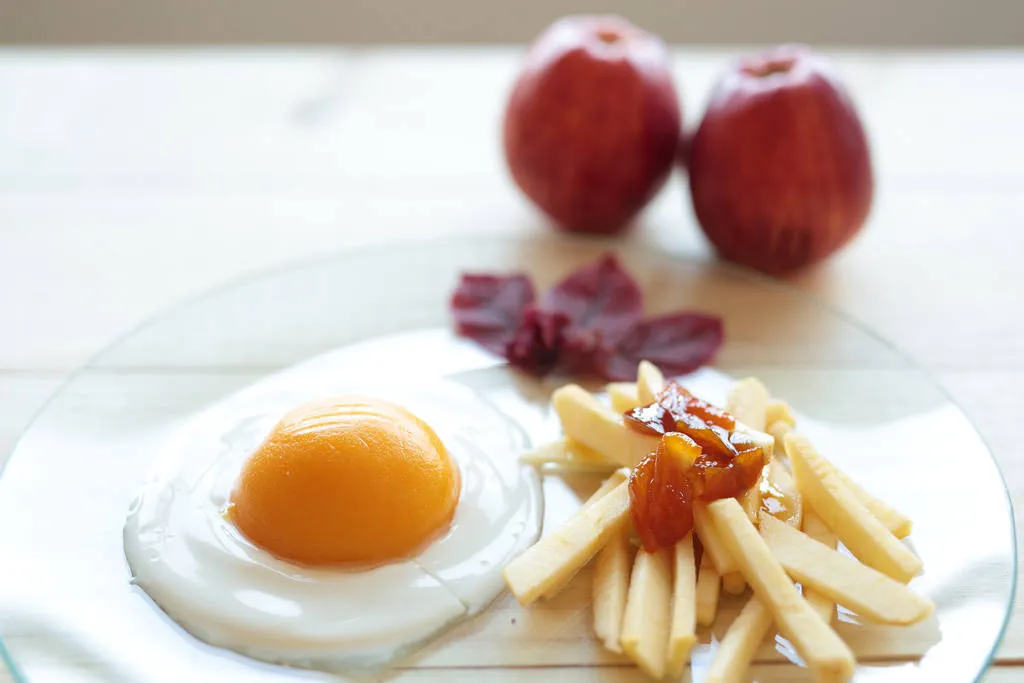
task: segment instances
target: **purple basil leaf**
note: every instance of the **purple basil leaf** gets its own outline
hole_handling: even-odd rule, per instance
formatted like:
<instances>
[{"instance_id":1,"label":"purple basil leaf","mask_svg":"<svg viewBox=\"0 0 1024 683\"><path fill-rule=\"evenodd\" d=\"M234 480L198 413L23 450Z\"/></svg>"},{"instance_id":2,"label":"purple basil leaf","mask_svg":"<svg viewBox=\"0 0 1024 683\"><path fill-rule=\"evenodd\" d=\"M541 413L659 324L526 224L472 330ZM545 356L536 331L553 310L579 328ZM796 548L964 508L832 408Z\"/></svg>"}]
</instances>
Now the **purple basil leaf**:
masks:
<instances>
[{"instance_id":1,"label":"purple basil leaf","mask_svg":"<svg viewBox=\"0 0 1024 683\"><path fill-rule=\"evenodd\" d=\"M532 284L527 276L520 274L501 276L478 274L464 274L451 299L451 307L457 330L459 334L473 339L493 352L504 355L506 346L515 334L521 323L525 309L533 303L535 296Z\"/></svg>"},{"instance_id":2,"label":"purple basil leaf","mask_svg":"<svg viewBox=\"0 0 1024 683\"><path fill-rule=\"evenodd\" d=\"M562 348L564 330L569 323L568 317L561 313L531 307L526 310L520 325L506 347L504 353L511 365L533 374L544 375L551 371L558 363Z\"/></svg>"},{"instance_id":3,"label":"purple basil leaf","mask_svg":"<svg viewBox=\"0 0 1024 683\"><path fill-rule=\"evenodd\" d=\"M573 340L573 344L592 353L602 348L611 348L628 335L630 331L640 320L642 313L642 293L633 278L623 269L614 255L608 254L597 261L572 273L544 295L540 306L546 310L563 313L569 318L570 324L565 333L566 337Z\"/></svg>"},{"instance_id":4,"label":"purple basil leaf","mask_svg":"<svg viewBox=\"0 0 1024 683\"><path fill-rule=\"evenodd\" d=\"M606 379L613 381L632 381L636 379L637 364L642 360L653 362L668 376L688 374L708 363L722 345L724 337L722 320L715 316L690 312L680 312L646 320L637 325L613 350L600 359L599 368Z\"/></svg>"}]
</instances>

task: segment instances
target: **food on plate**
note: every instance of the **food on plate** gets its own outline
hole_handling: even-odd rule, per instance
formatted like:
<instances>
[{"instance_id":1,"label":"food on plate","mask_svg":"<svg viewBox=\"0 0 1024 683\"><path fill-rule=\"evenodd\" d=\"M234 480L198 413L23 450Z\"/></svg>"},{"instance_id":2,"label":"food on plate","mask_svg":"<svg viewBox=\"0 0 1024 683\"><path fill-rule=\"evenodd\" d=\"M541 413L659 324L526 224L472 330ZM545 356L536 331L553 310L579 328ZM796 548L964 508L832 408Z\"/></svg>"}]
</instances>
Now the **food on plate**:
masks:
<instances>
[{"instance_id":1,"label":"food on plate","mask_svg":"<svg viewBox=\"0 0 1024 683\"><path fill-rule=\"evenodd\" d=\"M831 531L817 513L808 508L803 513L802 531L811 538L831 549L837 548L837 539L835 533ZM830 623L835 615L836 602L823 593L808 587L804 587L803 592L804 598L826 623Z\"/></svg>"},{"instance_id":2,"label":"food on plate","mask_svg":"<svg viewBox=\"0 0 1024 683\"><path fill-rule=\"evenodd\" d=\"M582 471L606 471L619 467L618 463L610 460L601 453L568 437L567 438L547 443L523 455L521 459L525 464L537 466L554 465L562 469Z\"/></svg>"},{"instance_id":3,"label":"food on plate","mask_svg":"<svg viewBox=\"0 0 1024 683\"><path fill-rule=\"evenodd\" d=\"M652 552L640 547L634 560L620 638L622 650L643 670L653 678L660 679L665 673L667 652L666 645L670 633L672 601L672 565L673 557L669 549L658 549Z\"/></svg>"},{"instance_id":4,"label":"food on plate","mask_svg":"<svg viewBox=\"0 0 1024 683\"><path fill-rule=\"evenodd\" d=\"M651 359L663 369L678 374L690 373L710 361L723 342L722 320L714 316L685 311L644 319L641 289L610 253L572 273L538 299L529 278L520 274L505 275L465 274L453 294L451 308L458 332L508 360L512 366L539 376L554 372L600 376L609 380L634 380L640 360Z\"/></svg>"},{"instance_id":5,"label":"food on plate","mask_svg":"<svg viewBox=\"0 0 1024 683\"><path fill-rule=\"evenodd\" d=\"M748 668L754 657L757 649L764 640L767 633L773 623L772 612L754 595L746 603L729 627L719 644L705 678L705 683L738 683L743 680Z\"/></svg>"},{"instance_id":6,"label":"food on plate","mask_svg":"<svg viewBox=\"0 0 1024 683\"><path fill-rule=\"evenodd\" d=\"M653 453L642 459L631 474L631 512L635 528L647 549L671 546L692 528L693 504L696 500L708 501L726 497L740 496L756 484L770 455L773 441L766 435L757 436L738 428L736 420L729 414L695 397L675 382L667 384L655 403L626 414L625 424L641 433L662 436L661 442Z\"/></svg>"},{"instance_id":7,"label":"food on plate","mask_svg":"<svg viewBox=\"0 0 1024 683\"><path fill-rule=\"evenodd\" d=\"M508 588L521 604L526 605L545 595L549 595L553 587L563 585L583 567L628 520L629 511L627 483L623 482L592 504L584 507L565 523L516 558L504 568L503 575Z\"/></svg>"},{"instance_id":8,"label":"food on plate","mask_svg":"<svg viewBox=\"0 0 1024 683\"><path fill-rule=\"evenodd\" d=\"M772 553L793 579L843 605L864 617L880 623L903 625L915 623L925 618L934 611L933 603L910 590L907 586L871 568L812 539L807 535L767 515L761 521L761 533Z\"/></svg>"},{"instance_id":9,"label":"food on plate","mask_svg":"<svg viewBox=\"0 0 1024 683\"><path fill-rule=\"evenodd\" d=\"M538 476L516 460L528 441L517 426L467 388L448 383L394 389L401 403L351 393L306 401L331 379L303 374L301 366L269 378L209 408L174 432L131 508L124 529L124 551L135 583L182 628L208 643L266 661L331 671L381 666L485 608L504 590L501 568L538 538L542 508Z\"/></svg>"},{"instance_id":10,"label":"food on plate","mask_svg":"<svg viewBox=\"0 0 1024 683\"><path fill-rule=\"evenodd\" d=\"M593 616L594 632L608 650L617 653L622 651L620 643L622 622L625 610L633 556L633 549L627 528L623 527L617 531L599 553L595 561L592 590L593 598Z\"/></svg>"},{"instance_id":11,"label":"food on plate","mask_svg":"<svg viewBox=\"0 0 1024 683\"><path fill-rule=\"evenodd\" d=\"M866 221L873 198L873 177L868 143L859 116L847 92L824 59L803 46L781 46L739 61L722 76L712 92L706 112L690 142L688 168L693 207L702 230L722 257L766 272L792 270L822 260L852 239Z\"/></svg>"},{"instance_id":12,"label":"food on plate","mask_svg":"<svg viewBox=\"0 0 1024 683\"><path fill-rule=\"evenodd\" d=\"M613 412L595 399L593 395L577 385L569 384L557 389L552 396L553 406L568 437L602 454L608 461L629 467L635 465L657 447L659 441L657 437L628 428L622 416Z\"/></svg>"},{"instance_id":13,"label":"food on plate","mask_svg":"<svg viewBox=\"0 0 1024 683\"><path fill-rule=\"evenodd\" d=\"M793 644L798 652L820 681L846 681L852 676L855 665L854 655L850 649L830 627L822 621L806 602L736 500L732 498L724 498L708 505L708 513L758 599L771 613L780 630Z\"/></svg>"},{"instance_id":14,"label":"food on plate","mask_svg":"<svg viewBox=\"0 0 1024 683\"><path fill-rule=\"evenodd\" d=\"M861 560L865 557L890 556L892 542L914 557L860 500L875 500L874 511L909 528L910 520L857 486L815 450L807 438L793 430L798 421L791 408L752 377L736 383L726 399L727 411L697 397L675 380L666 380L657 365L642 363L633 388L621 383L609 388L618 394L622 415L577 385L565 385L553 393L553 403L567 439L584 439L611 466L622 463L577 514L509 564L505 576L509 587L523 605L562 589L595 554L592 594L594 633L607 650L624 653L651 677L680 676L697 640L697 628L715 625L719 610L722 588L743 594L748 586L754 591L715 649L705 680L720 683L742 682L760 644L775 626L790 641L819 682L849 681L856 666L853 652L830 626L837 603L870 621L904 626L924 620L934 609L931 601ZM848 536L865 543L860 561L835 549L849 526L868 528L871 533ZM758 511L754 517L742 506L748 489L759 488ZM771 419L776 435L760 432ZM846 514L859 506L860 513L852 523Z\"/></svg>"},{"instance_id":15,"label":"food on plate","mask_svg":"<svg viewBox=\"0 0 1024 683\"><path fill-rule=\"evenodd\" d=\"M612 382L607 385L607 390L611 407L614 412L621 414L643 405L639 400L637 385L633 382Z\"/></svg>"},{"instance_id":16,"label":"food on plate","mask_svg":"<svg viewBox=\"0 0 1024 683\"><path fill-rule=\"evenodd\" d=\"M691 649L696 644L696 565L693 533L675 544L673 591L672 598L672 615L667 654L666 671L673 677L679 677L689 659Z\"/></svg>"},{"instance_id":17,"label":"food on plate","mask_svg":"<svg viewBox=\"0 0 1024 683\"><path fill-rule=\"evenodd\" d=\"M837 537L860 561L905 584L922 570L921 560L894 536L860 501L838 475L836 468L819 453L805 436L791 432L785 437L786 451L792 463L799 489L807 501Z\"/></svg>"},{"instance_id":18,"label":"food on plate","mask_svg":"<svg viewBox=\"0 0 1024 683\"><path fill-rule=\"evenodd\" d=\"M507 105L503 132L505 157L512 176L519 188L562 229L574 232L607 234L621 231L650 200L668 177L676 156L681 133L681 113L671 74L669 53L659 38L615 16L581 16L561 18L544 31L530 48Z\"/></svg>"},{"instance_id":19,"label":"food on plate","mask_svg":"<svg viewBox=\"0 0 1024 683\"><path fill-rule=\"evenodd\" d=\"M698 626L707 627L713 623L717 612L720 589L720 575L711 560L709 554L705 551L702 555L698 570L695 592L695 602L696 622ZM699 535L699 528L695 526L695 531Z\"/></svg>"},{"instance_id":20,"label":"food on plate","mask_svg":"<svg viewBox=\"0 0 1024 683\"><path fill-rule=\"evenodd\" d=\"M371 398L349 396L304 404L286 414L243 466L226 511L229 519L250 542L282 559L308 565L390 562L414 554L450 525L461 491L459 469L435 432L420 419L393 403Z\"/></svg>"}]
</instances>

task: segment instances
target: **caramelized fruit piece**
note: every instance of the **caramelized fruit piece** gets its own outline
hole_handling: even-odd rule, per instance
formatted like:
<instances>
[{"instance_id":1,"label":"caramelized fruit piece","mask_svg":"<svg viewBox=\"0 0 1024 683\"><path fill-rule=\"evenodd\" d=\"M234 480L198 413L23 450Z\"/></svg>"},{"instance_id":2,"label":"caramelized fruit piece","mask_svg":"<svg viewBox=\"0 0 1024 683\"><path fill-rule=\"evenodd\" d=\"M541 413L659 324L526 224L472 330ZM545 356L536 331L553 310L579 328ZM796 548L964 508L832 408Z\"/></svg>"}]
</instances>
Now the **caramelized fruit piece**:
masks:
<instances>
[{"instance_id":1,"label":"caramelized fruit piece","mask_svg":"<svg viewBox=\"0 0 1024 683\"><path fill-rule=\"evenodd\" d=\"M765 463L763 449L749 437L734 431L736 421L730 414L695 397L672 381L653 404L635 409L625 414L625 424L642 433L663 435L657 451L643 460L631 475L630 486L634 526L648 551L673 544L685 536L692 526L692 505L694 500L710 501L739 496L757 483Z\"/></svg>"},{"instance_id":2,"label":"caramelized fruit piece","mask_svg":"<svg viewBox=\"0 0 1024 683\"><path fill-rule=\"evenodd\" d=\"M669 546L686 536L692 528L693 523L692 510L693 488L690 476L695 460L700 454L700 447L691 439L683 434L673 433L662 438L656 451L641 461L631 473L629 485L631 505L630 509L634 526L645 548L650 551Z\"/></svg>"}]
</instances>

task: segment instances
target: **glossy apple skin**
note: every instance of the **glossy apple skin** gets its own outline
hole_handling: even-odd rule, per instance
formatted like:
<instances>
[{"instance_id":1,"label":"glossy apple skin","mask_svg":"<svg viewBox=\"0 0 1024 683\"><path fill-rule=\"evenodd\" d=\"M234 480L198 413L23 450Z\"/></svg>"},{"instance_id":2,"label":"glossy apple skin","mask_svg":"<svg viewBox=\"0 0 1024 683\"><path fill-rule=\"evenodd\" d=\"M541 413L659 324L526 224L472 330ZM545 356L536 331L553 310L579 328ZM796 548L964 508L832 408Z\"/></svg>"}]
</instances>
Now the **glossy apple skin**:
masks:
<instances>
[{"instance_id":1,"label":"glossy apple skin","mask_svg":"<svg viewBox=\"0 0 1024 683\"><path fill-rule=\"evenodd\" d=\"M670 70L670 56L661 40L617 17L569 17L555 22L533 43L507 104L503 127L504 152L511 175L520 189L564 231L610 235L624 230L635 215L654 197L672 171L681 133L681 113Z\"/></svg>"},{"instance_id":2,"label":"glossy apple skin","mask_svg":"<svg viewBox=\"0 0 1024 683\"><path fill-rule=\"evenodd\" d=\"M688 164L692 204L701 227L722 258L771 273L783 273L820 261L842 247L859 231L869 214L874 187L869 147L861 121L845 89L822 58L803 46L783 46L739 62L722 77L714 89L706 112L689 145Z\"/></svg>"}]
</instances>

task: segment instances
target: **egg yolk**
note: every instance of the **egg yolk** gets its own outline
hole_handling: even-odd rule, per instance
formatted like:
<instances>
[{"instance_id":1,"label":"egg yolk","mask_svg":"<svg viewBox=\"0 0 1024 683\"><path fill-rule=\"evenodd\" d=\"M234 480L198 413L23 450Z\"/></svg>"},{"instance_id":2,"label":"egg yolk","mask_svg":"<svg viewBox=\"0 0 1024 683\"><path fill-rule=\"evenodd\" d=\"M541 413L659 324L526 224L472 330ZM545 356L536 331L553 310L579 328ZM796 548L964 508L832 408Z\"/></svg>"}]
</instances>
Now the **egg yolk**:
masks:
<instances>
[{"instance_id":1,"label":"egg yolk","mask_svg":"<svg viewBox=\"0 0 1024 683\"><path fill-rule=\"evenodd\" d=\"M411 556L441 533L453 518L461 489L458 468L434 430L400 406L381 400L353 395L305 404L286 414L244 465L230 501L229 517L250 541L282 559L304 564L381 563Z\"/></svg>"}]
</instances>

